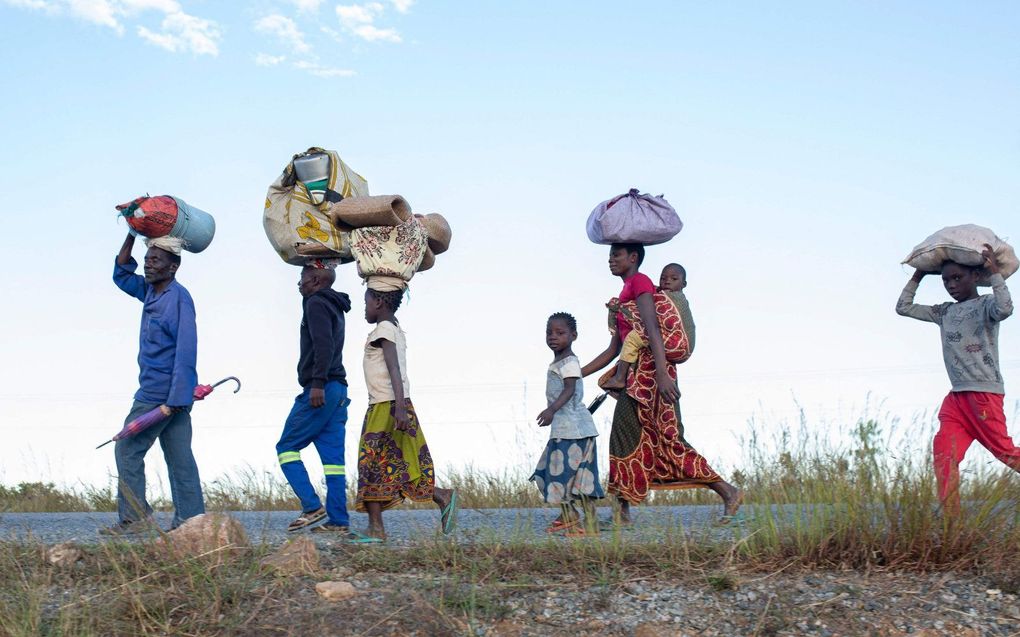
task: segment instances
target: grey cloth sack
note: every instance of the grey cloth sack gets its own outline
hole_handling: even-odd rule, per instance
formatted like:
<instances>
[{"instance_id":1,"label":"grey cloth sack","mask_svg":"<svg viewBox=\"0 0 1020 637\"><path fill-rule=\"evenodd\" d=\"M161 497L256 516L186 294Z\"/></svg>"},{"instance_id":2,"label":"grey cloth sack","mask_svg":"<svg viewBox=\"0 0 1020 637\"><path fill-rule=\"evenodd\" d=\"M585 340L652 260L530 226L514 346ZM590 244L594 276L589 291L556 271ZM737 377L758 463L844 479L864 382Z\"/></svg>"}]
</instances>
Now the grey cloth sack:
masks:
<instances>
[{"instance_id":1,"label":"grey cloth sack","mask_svg":"<svg viewBox=\"0 0 1020 637\"><path fill-rule=\"evenodd\" d=\"M982 254L985 243L991 246L1001 273L1004 279L1009 277L1020 269L1020 262L1013 248L988 228L972 224L967 224L942 228L915 247L902 263L919 270L931 273L939 273L945 262L951 261L968 266L982 266L984 261ZM983 270L977 285L986 286L991 285L989 272Z\"/></svg>"},{"instance_id":2,"label":"grey cloth sack","mask_svg":"<svg viewBox=\"0 0 1020 637\"><path fill-rule=\"evenodd\" d=\"M682 222L674 209L661 195L657 197L647 194L642 194L636 189L631 189L628 193L600 203L589 216L586 226L588 237L594 243L608 245L616 243L634 243L646 245L653 245L667 242L680 232L683 226Z\"/></svg>"}]
</instances>

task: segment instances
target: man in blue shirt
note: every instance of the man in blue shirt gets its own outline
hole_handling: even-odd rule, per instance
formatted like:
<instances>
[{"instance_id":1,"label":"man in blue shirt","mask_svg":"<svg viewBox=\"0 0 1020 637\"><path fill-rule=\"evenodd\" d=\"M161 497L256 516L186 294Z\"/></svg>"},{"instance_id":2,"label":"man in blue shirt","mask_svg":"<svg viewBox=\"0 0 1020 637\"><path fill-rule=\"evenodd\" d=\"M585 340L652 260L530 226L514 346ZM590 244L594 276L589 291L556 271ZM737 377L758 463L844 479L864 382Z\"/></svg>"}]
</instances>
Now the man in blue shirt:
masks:
<instances>
[{"instance_id":1,"label":"man in blue shirt","mask_svg":"<svg viewBox=\"0 0 1020 637\"><path fill-rule=\"evenodd\" d=\"M144 277L135 273L138 264L131 256L135 238L129 233L116 258L113 280L122 291L144 302L139 341L139 387L134 397L134 403L125 423L158 407L171 416L133 436L116 441L115 456L119 476L118 497L119 523L99 532L108 535L121 535L152 529L151 508L145 497L144 456L158 438L167 466L171 495L175 511L171 529L175 528L188 518L204 513L202 489L197 467L191 448L192 431L190 414L197 377L196 367L197 341L194 304L189 292L174 279L181 260L179 254L157 246L159 241L150 242L144 261Z\"/></svg>"}]
</instances>

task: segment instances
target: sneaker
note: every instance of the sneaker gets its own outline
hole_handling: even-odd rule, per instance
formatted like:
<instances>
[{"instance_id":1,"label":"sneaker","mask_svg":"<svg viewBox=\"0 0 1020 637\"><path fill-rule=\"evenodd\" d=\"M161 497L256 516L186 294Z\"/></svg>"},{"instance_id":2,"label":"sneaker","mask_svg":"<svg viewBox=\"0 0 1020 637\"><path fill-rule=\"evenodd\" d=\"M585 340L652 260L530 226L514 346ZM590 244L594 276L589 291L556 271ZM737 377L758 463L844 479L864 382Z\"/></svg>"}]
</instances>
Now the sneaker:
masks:
<instances>
[{"instance_id":1,"label":"sneaker","mask_svg":"<svg viewBox=\"0 0 1020 637\"><path fill-rule=\"evenodd\" d=\"M311 529L311 533L348 534L349 532L349 527L347 526L337 524L330 522L326 523Z\"/></svg>"},{"instance_id":2,"label":"sneaker","mask_svg":"<svg viewBox=\"0 0 1020 637\"><path fill-rule=\"evenodd\" d=\"M155 532L158 528L151 517L140 520L122 520L109 527L99 529L98 534L106 536L124 536Z\"/></svg>"},{"instance_id":3,"label":"sneaker","mask_svg":"<svg viewBox=\"0 0 1020 637\"><path fill-rule=\"evenodd\" d=\"M290 533L305 529L318 523L326 519L327 514L324 508L320 508L317 510L304 513L289 524L286 531Z\"/></svg>"}]
</instances>

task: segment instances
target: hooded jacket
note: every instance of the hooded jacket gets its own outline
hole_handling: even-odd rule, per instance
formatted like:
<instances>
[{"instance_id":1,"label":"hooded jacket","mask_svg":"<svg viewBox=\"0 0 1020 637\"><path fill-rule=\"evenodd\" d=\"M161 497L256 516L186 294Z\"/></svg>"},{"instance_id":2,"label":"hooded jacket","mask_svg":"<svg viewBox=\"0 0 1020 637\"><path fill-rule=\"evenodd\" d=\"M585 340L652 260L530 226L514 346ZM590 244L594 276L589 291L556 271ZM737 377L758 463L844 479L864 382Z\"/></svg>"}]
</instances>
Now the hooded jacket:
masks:
<instances>
[{"instance_id":1,"label":"hooded jacket","mask_svg":"<svg viewBox=\"0 0 1020 637\"><path fill-rule=\"evenodd\" d=\"M298 364L298 381L301 386L321 389L329 381L338 381L346 385L346 374L342 359L345 330L345 313L351 309L351 301L347 294L338 292L330 288L324 288L303 299L303 315L300 332L300 358Z\"/></svg>"}]
</instances>

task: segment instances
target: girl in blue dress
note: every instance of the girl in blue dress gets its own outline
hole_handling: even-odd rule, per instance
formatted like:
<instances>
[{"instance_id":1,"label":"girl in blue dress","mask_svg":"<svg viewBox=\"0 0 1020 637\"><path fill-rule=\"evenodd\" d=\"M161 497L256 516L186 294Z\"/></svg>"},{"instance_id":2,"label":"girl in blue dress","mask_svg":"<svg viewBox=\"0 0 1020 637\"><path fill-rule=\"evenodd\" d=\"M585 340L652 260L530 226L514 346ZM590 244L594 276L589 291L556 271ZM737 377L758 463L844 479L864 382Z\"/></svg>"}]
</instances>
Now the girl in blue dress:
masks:
<instances>
[{"instance_id":1,"label":"girl in blue dress","mask_svg":"<svg viewBox=\"0 0 1020 637\"><path fill-rule=\"evenodd\" d=\"M546 332L546 341L555 356L548 370L546 393L548 405L537 417L538 426L550 426L550 438L530 479L535 482L545 502L561 506L561 513L548 528L549 532L565 531L568 536L581 536L597 533L598 528L597 517L593 500L604 498L597 465L596 438L598 433L591 415L584 404L580 362L572 351L572 344L577 339L576 320L569 314L559 311L548 318ZM584 526L574 504L579 502L584 513Z\"/></svg>"}]
</instances>

